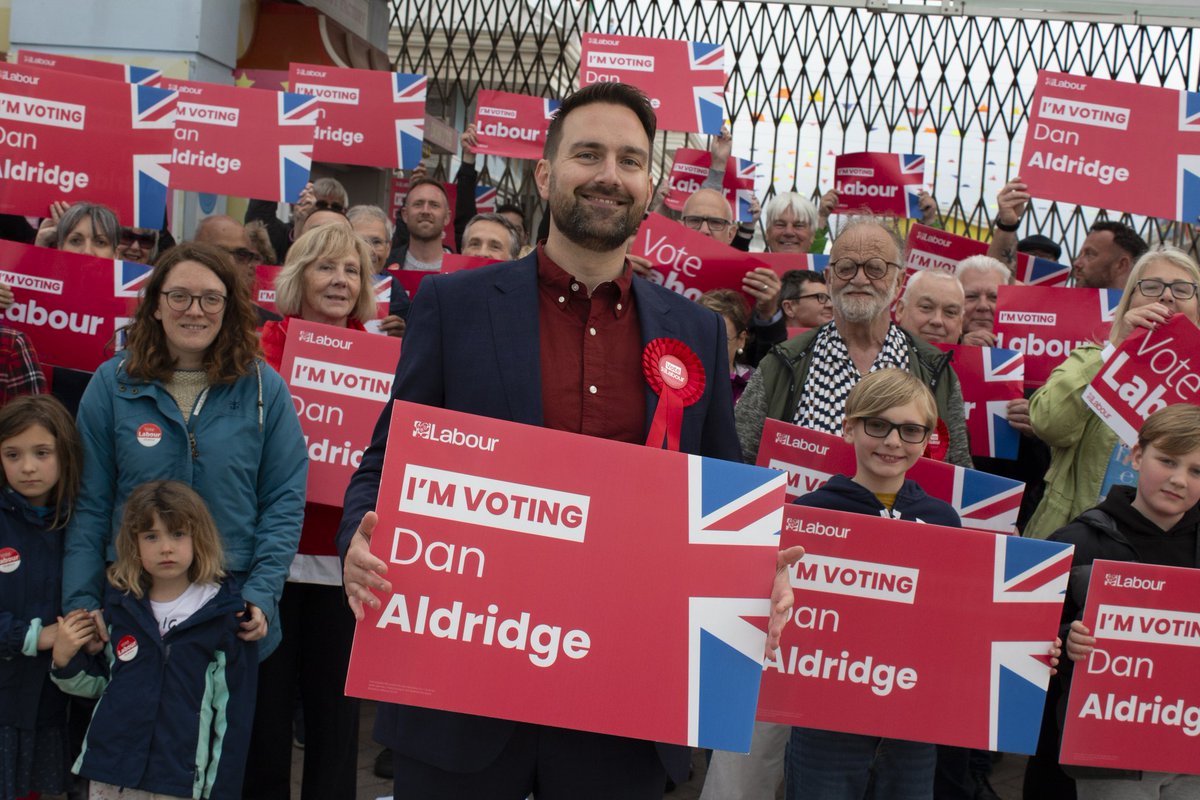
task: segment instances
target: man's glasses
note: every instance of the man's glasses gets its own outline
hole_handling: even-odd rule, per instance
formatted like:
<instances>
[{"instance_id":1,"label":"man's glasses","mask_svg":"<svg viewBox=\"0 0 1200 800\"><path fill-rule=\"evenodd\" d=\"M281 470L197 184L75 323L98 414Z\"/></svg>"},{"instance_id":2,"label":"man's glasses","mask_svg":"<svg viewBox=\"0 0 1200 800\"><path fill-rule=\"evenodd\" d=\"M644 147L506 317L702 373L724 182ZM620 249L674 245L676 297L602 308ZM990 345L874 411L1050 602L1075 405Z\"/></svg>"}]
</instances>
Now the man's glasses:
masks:
<instances>
[{"instance_id":1,"label":"man's glasses","mask_svg":"<svg viewBox=\"0 0 1200 800\"><path fill-rule=\"evenodd\" d=\"M864 417L859 419L866 433L873 438L886 439L893 430L897 431L901 441L912 444L920 444L926 441L932 430L930 427L913 423L895 423L880 417Z\"/></svg>"},{"instance_id":2,"label":"man's glasses","mask_svg":"<svg viewBox=\"0 0 1200 800\"><path fill-rule=\"evenodd\" d=\"M167 305L173 310L180 313L187 312L195 302L199 301L201 310L206 313L213 314L222 311L226 303L226 296L215 292L208 292L195 295L183 290L173 290L160 293L166 297Z\"/></svg>"},{"instance_id":3,"label":"man's glasses","mask_svg":"<svg viewBox=\"0 0 1200 800\"><path fill-rule=\"evenodd\" d=\"M717 217L697 215L684 215L682 219L683 224L689 228L695 230L700 230L703 225L707 223L709 230L715 233L721 233L728 229L733 223L732 221Z\"/></svg>"},{"instance_id":4,"label":"man's glasses","mask_svg":"<svg viewBox=\"0 0 1200 800\"><path fill-rule=\"evenodd\" d=\"M830 302L831 298L829 294L824 292L803 294L790 298L784 298L788 300L797 301L811 298L816 299L820 305L824 305Z\"/></svg>"},{"instance_id":5,"label":"man's glasses","mask_svg":"<svg viewBox=\"0 0 1200 800\"><path fill-rule=\"evenodd\" d=\"M875 280L883 279L890 269L901 269L901 265L878 258L871 258L864 262L859 262L849 258L845 258L831 264L831 268L836 276L840 279L846 281L852 280L861 268L868 279Z\"/></svg>"},{"instance_id":6,"label":"man's glasses","mask_svg":"<svg viewBox=\"0 0 1200 800\"><path fill-rule=\"evenodd\" d=\"M122 228L120 234L120 244L126 246L132 246L135 242L143 249L152 249L157 243L159 234L155 231L140 233L130 228Z\"/></svg>"},{"instance_id":7,"label":"man's glasses","mask_svg":"<svg viewBox=\"0 0 1200 800\"><path fill-rule=\"evenodd\" d=\"M1197 293L1197 283L1188 281L1174 281L1169 283L1159 279L1140 279L1136 284L1137 288L1144 296L1153 298L1160 297L1169 288L1172 295L1176 300L1185 300L1194 298Z\"/></svg>"}]
</instances>

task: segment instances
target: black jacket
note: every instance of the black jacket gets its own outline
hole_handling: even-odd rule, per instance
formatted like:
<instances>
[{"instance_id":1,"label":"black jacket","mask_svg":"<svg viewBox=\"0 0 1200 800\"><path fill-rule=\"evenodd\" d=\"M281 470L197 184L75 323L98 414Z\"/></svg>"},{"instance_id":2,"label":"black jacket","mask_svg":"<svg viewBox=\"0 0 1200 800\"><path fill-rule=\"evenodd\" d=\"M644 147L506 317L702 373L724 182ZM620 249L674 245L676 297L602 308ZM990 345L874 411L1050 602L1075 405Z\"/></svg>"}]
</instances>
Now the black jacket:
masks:
<instances>
[{"instance_id":1,"label":"black jacket","mask_svg":"<svg viewBox=\"0 0 1200 800\"><path fill-rule=\"evenodd\" d=\"M920 522L951 527L961 527L961 521L955 509L944 501L928 496L916 481L904 480L890 513L870 490L842 475L834 475L824 486L793 501L798 505Z\"/></svg>"}]
</instances>

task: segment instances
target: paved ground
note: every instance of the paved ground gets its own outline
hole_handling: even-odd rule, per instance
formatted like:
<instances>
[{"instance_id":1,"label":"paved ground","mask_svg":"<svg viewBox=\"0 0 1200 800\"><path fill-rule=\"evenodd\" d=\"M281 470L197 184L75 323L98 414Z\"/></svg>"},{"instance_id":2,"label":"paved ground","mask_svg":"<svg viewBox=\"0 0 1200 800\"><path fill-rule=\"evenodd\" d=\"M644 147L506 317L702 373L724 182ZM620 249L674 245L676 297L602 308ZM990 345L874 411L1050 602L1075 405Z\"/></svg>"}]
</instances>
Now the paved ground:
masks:
<instances>
[{"instance_id":1,"label":"paved ground","mask_svg":"<svg viewBox=\"0 0 1200 800\"><path fill-rule=\"evenodd\" d=\"M374 703L364 702L360 733L358 793L357 800L373 800L390 797L392 792L391 781L378 778L373 774L374 758L381 748L370 738L374 719ZM1024 757L1006 755L996 766L992 781L993 785L1003 800L1022 800L1021 784L1025 761ZM666 796L672 800L694 800L699 797L704 778L705 762L702 754L698 750L693 758L694 770L691 780ZM299 776L303 750L295 749L294 753L293 770L293 799L300 800ZM304 798L304 800L320 800L315 798Z\"/></svg>"}]
</instances>

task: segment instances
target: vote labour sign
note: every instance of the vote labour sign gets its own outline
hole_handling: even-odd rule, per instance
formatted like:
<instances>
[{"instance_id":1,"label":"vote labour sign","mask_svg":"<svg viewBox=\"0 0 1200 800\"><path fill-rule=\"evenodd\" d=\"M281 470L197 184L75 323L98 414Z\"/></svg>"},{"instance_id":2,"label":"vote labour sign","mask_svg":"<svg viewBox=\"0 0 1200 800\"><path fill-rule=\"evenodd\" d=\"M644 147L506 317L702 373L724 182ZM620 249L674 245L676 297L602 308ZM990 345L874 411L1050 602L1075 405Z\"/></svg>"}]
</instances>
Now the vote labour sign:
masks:
<instances>
[{"instance_id":1,"label":"vote labour sign","mask_svg":"<svg viewBox=\"0 0 1200 800\"><path fill-rule=\"evenodd\" d=\"M712 155L710 151L688 148L678 148L675 153L669 178L669 189L663 203L672 210L681 211L688 198L701 188L711 169ZM758 163L731 156L724 174L721 190L734 212L734 219L739 222L746 222L752 219L751 205L755 199L755 177Z\"/></svg>"},{"instance_id":2,"label":"vote labour sign","mask_svg":"<svg viewBox=\"0 0 1200 800\"><path fill-rule=\"evenodd\" d=\"M134 85L57 71L7 64L0 66L0 213L45 216L52 201L75 203L85 200L113 207L123 225L158 229L162 226L165 212L176 93L150 86Z\"/></svg>"},{"instance_id":3,"label":"vote labour sign","mask_svg":"<svg viewBox=\"0 0 1200 800\"><path fill-rule=\"evenodd\" d=\"M1073 547L1065 544L794 505L785 507L783 546L804 545L805 557L788 571L796 602L775 657L765 663L758 718L768 722L988 750L1032 754L1036 748L1050 669L1048 652L1057 634Z\"/></svg>"},{"instance_id":4,"label":"vote labour sign","mask_svg":"<svg viewBox=\"0 0 1200 800\"><path fill-rule=\"evenodd\" d=\"M45 364L91 372L112 354L108 348L116 332L130 320L140 290L153 268L147 265L99 258L0 240L0 281L12 286L15 301L0 316L4 323L25 333L34 343L40 360Z\"/></svg>"},{"instance_id":5,"label":"vote labour sign","mask_svg":"<svg viewBox=\"0 0 1200 800\"><path fill-rule=\"evenodd\" d=\"M649 279L696 301L704 292L718 288L741 289L743 277L748 270L765 265L756 261L755 257L717 241L706 235L653 212L641 223L629 252L647 258L651 263L652 270Z\"/></svg>"},{"instance_id":6,"label":"vote labour sign","mask_svg":"<svg viewBox=\"0 0 1200 800\"><path fill-rule=\"evenodd\" d=\"M292 318L288 320L287 337L280 371L288 385L306 441L309 465L306 497L307 501L340 507L350 478L361 461L363 451L369 443L376 422L391 393L393 378L401 347L400 339Z\"/></svg>"},{"instance_id":7,"label":"vote labour sign","mask_svg":"<svg viewBox=\"0 0 1200 800\"><path fill-rule=\"evenodd\" d=\"M941 350L953 352L952 366L959 380L965 405L967 427L973 456L1009 459L1016 459L1021 434L1008 423L1007 406L1009 401L1023 397L1024 375L1024 355L1014 350L964 345L936 344Z\"/></svg>"},{"instance_id":8,"label":"vote labour sign","mask_svg":"<svg viewBox=\"0 0 1200 800\"><path fill-rule=\"evenodd\" d=\"M1104 364L1083 394L1083 401L1128 445L1136 444L1138 431L1149 415L1170 405L1185 403L1200 405L1200 368L1190 361L1200 350L1200 330L1182 314L1176 314L1165 324L1153 330L1137 326L1119 347L1106 346Z\"/></svg>"},{"instance_id":9,"label":"vote labour sign","mask_svg":"<svg viewBox=\"0 0 1200 800\"><path fill-rule=\"evenodd\" d=\"M292 63L289 72L289 87L292 92L317 98L321 106L316 127L312 158L324 162L396 169L414 169L420 161L423 141L427 79L421 75Z\"/></svg>"},{"instance_id":10,"label":"vote labour sign","mask_svg":"<svg viewBox=\"0 0 1200 800\"><path fill-rule=\"evenodd\" d=\"M1200 93L1039 70L1019 173L1036 197L1195 223L1200 219Z\"/></svg>"},{"instance_id":11,"label":"vote labour sign","mask_svg":"<svg viewBox=\"0 0 1200 800\"><path fill-rule=\"evenodd\" d=\"M158 86L163 76L161 70L106 61L75 57L28 50L21 50L18 54L17 64L39 68L55 70L128 83Z\"/></svg>"},{"instance_id":12,"label":"vote labour sign","mask_svg":"<svg viewBox=\"0 0 1200 800\"><path fill-rule=\"evenodd\" d=\"M923 216L919 206L919 197L924 181L925 157L921 155L868 152L842 154L835 158L835 188L839 201L834 213L851 213L865 208L871 212L919 219Z\"/></svg>"},{"instance_id":13,"label":"vote labour sign","mask_svg":"<svg viewBox=\"0 0 1200 800\"><path fill-rule=\"evenodd\" d=\"M921 485L927 494L950 504L958 514L965 527L1010 534L1014 529L1025 486L1022 482L922 457L910 470L907 477ZM806 494L822 486L835 474L853 476L857 470L853 447L840 437L767 418L764 426L756 463L788 473L787 492L790 500Z\"/></svg>"},{"instance_id":14,"label":"vote labour sign","mask_svg":"<svg viewBox=\"0 0 1200 800\"><path fill-rule=\"evenodd\" d=\"M724 45L718 44L584 32L581 39L580 87L602 82L621 82L635 86L647 94L656 113L659 130L719 134L725 119L724 98Z\"/></svg>"},{"instance_id":15,"label":"vote labour sign","mask_svg":"<svg viewBox=\"0 0 1200 800\"><path fill-rule=\"evenodd\" d=\"M748 751L760 680L783 499L783 476L757 467L502 421L395 401L377 507L379 519L370 547L386 563L394 591L357 626L346 686L347 694L376 700L686 745Z\"/></svg>"},{"instance_id":16,"label":"vote labour sign","mask_svg":"<svg viewBox=\"0 0 1200 800\"><path fill-rule=\"evenodd\" d=\"M1026 387L1040 387L1055 368L1065 361L1073 349L1085 344L1107 342L1121 290L1003 285L999 287L994 330L998 347L1015 350L1024 355Z\"/></svg>"},{"instance_id":17,"label":"vote labour sign","mask_svg":"<svg viewBox=\"0 0 1200 800\"><path fill-rule=\"evenodd\" d=\"M1060 763L1110 768L1200 774L1197 745L1200 734L1200 689L1195 678L1200 667L1200 574L1198 570L1125 562L1098 560L1092 564L1083 621L1098 641L1088 659L1074 663L1061 747Z\"/></svg>"},{"instance_id":18,"label":"vote labour sign","mask_svg":"<svg viewBox=\"0 0 1200 800\"><path fill-rule=\"evenodd\" d=\"M477 143L472 152L489 155L531 159L538 159L542 157L546 134L550 120L561 101L493 90L478 90L476 113Z\"/></svg>"}]
</instances>

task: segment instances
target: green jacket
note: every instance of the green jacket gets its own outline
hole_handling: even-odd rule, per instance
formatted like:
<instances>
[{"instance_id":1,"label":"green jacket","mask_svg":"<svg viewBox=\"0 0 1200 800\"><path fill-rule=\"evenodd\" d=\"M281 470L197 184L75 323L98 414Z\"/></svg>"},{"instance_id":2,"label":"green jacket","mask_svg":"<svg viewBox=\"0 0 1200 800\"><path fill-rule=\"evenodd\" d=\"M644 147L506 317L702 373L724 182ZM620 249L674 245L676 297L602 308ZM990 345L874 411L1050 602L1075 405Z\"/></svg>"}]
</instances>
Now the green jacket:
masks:
<instances>
[{"instance_id":1,"label":"green jacket","mask_svg":"<svg viewBox=\"0 0 1200 800\"><path fill-rule=\"evenodd\" d=\"M1023 532L1025 536L1044 539L1096 504L1117 436L1082 400L1084 390L1102 367L1102 347L1089 343L1076 349L1052 373L1045 384L1031 397L1029 413L1034 431L1052 450L1051 462L1045 477L1045 494Z\"/></svg>"},{"instance_id":2,"label":"green jacket","mask_svg":"<svg viewBox=\"0 0 1200 800\"><path fill-rule=\"evenodd\" d=\"M767 417L791 423L813 356L813 345L820 327L776 346L763 358L734 409L737 431L746 463L755 463L764 422ZM922 341L901 328L908 343L909 371L927 385L934 394L940 419L945 422L950 438L946 462L967 467L972 466L965 420L965 409L958 379L949 365L952 355Z\"/></svg>"}]
</instances>

